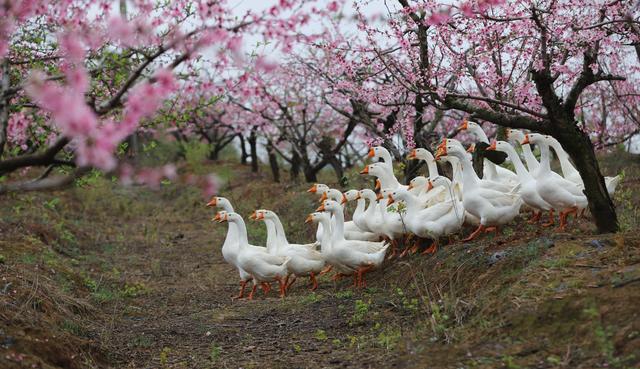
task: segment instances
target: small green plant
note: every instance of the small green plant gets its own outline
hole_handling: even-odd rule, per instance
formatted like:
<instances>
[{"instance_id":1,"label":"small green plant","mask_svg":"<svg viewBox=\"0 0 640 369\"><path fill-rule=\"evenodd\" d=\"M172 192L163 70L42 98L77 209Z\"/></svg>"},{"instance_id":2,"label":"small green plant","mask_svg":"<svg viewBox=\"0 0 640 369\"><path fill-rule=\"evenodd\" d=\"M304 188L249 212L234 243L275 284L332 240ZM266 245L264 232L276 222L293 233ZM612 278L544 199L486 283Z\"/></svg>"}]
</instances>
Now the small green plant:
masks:
<instances>
[{"instance_id":1,"label":"small green plant","mask_svg":"<svg viewBox=\"0 0 640 369\"><path fill-rule=\"evenodd\" d=\"M322 297L314 292L310 293L301 297L301 303L306 304L310 304L318 302L322 300Z\"/></svg>"},{"instance_id":2,"label":"small green plant","mask_svg":"<svg viewBox=\"0 0 640 369\"><path fill-rule=\"evenodd\" d=\"M1 254L0 255L0 264L4 264L6 260L5 256Z\"/></svg>"},{"instance_id":3,"label":"small green plant","mask_svg":"<svg viewBox=\"0 0 640 369\"><path fill-rule=\"evenodd\" d=\"M219 346L214 343L211 344L210 354L210 358L212 362L217 362L220 357L222 353L222 347Z\"/></svg>"},{"instance_id":4,"label":"small green plant","mask_svg":"<svg viewBox=\"0 0 640 369\"><path fill-rule=\"evenodd\" d=\"M418 298L410 298L406 296L402 290L403 289L397 288L396 290L396 294L398 297L400 301L402 308L406 311L410 312L411 314L415 314L418 312L419 306L419 302Z\"/></svg>"},{"instance_id":5,"label":"small green plant","mask_svg":"<svg viewBox=\"0 0 640 369\"><path fill-rule=\"evenodd\" d=\"M354 312L350 320L349 324L353 326L353 325L357 325L361 324L365 321L370 309L371 301L366 302L362 300L356 300L355 303Z\"/></svg>"},{"instance_id":6,"label":"small green plant","mask_svg":"<svg viewBox=\"0 0 640 369\"><path fill-rule=\"evenodd\" d=\"M302 349L300 345L296 343L294 343L293 346L294 351L297 353L301 352Z\"/></svg>"},{"instance_id":7,"label":"small green plant","mask_svg":"<svg viewBox=\"0 0 640 369\"><path fill-rule=\"evenodd\" d=\"M98 282L93 279L90 277L85 277L84 280L84 284L87 289L91 292L97 292L98 290Z\"/></svg>"},{"instance_id":8,"label":"small green plant","mask_svg":"<svg viewBox=\"0 0 640 369\"><path fill-rule=\"evenodd\" d=\"M171 352L171 349L168 347L164 347L160 353L160 355L159 357L161 366L166 367L168 363L168 357Z\"/></svg>"},{"instance_id":9,"label":"small green plant","mask_svg":"<svg viewBox=\"0 0 640 369\"><path fill-rule=\"evenodd\" d=\"M144 284L140 282L135 282L137 283L129 284L125 284L125 286L121 291L121 296L128 298L131 297L137 297L144 294L148 291L148 289Z\"/></svg>"},{"instance_id":10,"label":"small green plant","mask_svg":"<svg viewBox=\"0 0 640 369\"><path fill-rule=\"evenodd\" d=\"M335 296L340 299L348 299L352 297L353 295L353 294L352 290L343 290L345 291L341 291L337 292Z\"/></svg>"},{"instance_id":11,"label":"small green plant","mask_svg":"<svg viewBox=\"0 0 640 369\"><path fill-rule=\"evenodd\" d=\"M60 199L58 197L54 197L54 198L48 201L45 201L43 204L44 207L51 210L55 210L57 205L60 203Z\"/></svg>"},{"instance_id":12,"label":"small green plant","mask_svg":"<svg viewBox=\"0 0 640 369\"><path fill-rule=\"evenodd\" d=\"M391 350L394 349L401 336L400 331L396 329L384 329L378 333L376 340L378 345L387 350Z\"/></svg>"},{"instance_id":13,"label":"small green plant","mask_svg":"<svg viewBox=\"0 0 640 369\"><path fill-rule=\"evenodd\" d=\"M325 331L321 329L317 329L315 333L315 338L318 340L322 341L326 341L328 338L328 337Z\"/></svg>"}]
</instances>

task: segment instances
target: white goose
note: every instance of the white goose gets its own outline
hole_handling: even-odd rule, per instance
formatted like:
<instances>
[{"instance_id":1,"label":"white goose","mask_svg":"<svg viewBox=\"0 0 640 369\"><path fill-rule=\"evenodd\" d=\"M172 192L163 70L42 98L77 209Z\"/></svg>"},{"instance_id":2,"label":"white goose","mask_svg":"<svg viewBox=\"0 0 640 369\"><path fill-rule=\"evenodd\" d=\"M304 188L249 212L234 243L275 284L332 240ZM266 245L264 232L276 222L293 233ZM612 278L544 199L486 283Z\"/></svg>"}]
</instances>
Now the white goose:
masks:
<instances>
[{"instance_id":1,"label":"white goose","mask_svg":"<svg viewBox=\"0 0 640 369\"><path fill-rule=\"evenodd\" d=\"M553 207L540 196L537 187L537 181L535 177L531 175L529 171L525 167L513 146L507 142L503 141L495 141L486 149L490 151L495 150L505 152L508 156L510 160L514 165L518 179L521 185L519 192L524 202L529 206L534 209L535 213L534 217L531 219L531 223L538 221L542 213L543 212L550 211L550 222L545 224L545 226L553 224Z\"/></svg>"},{"instance_id":2,"label":"white goose","mask_svg":"<svg viewBox=\"0 0 640 369\"><path fill-rule=\"evenodd\" d=\"M436 157L444 156L448 155L457 157L461 161L463 172L463 204L466 211L480 219L480 224L476 230L467 238L463 241L468 241L472 240L480 234L480 232L493 230L498 232L498 227L511 221L518 215L522 200L520 196L511 192L507 193L483 187L481 184L484 180L480 180L473 169L471 161L466 156L464 151L456 145L450 143L439 148Z\"/></svg>"},{"instance_id":3,"label":"white goose","mask_svg":"<svg viewBox=\"0 0 640 369\"><path fill-rule=\"evenodd\" d=\"M364 274L375 268L379 267L383 263L388 245L384 241L378 242L351 240L344 239L344 216L342 207L336 202L332 200L325 200L316 211L327 211L332 214L336 221L331 240L332 253L339 263L356 270L358 283L357 281L358 286L363 287L366 285Z\"/></svg>"},{"instance_id":4,"label":"white goose","mask_svg":"<svg viewBox=\"0 0 640 369\"><path fill-rule=\"evenodd\" d=\"M538 170L540 165L538 161L532 151L530 144L520 144L524 141L525 135L522 131L513 129L506 129L506 136L509 142L513 145L516 143L521 145L523 154L527 168L529 172L533 177L537 177Z\"/></svg>"},{"instance_id":5,"label":"white goose","mask_svg":"<svg viewBox=\"0 0 640 369\"><path fill-rule=\"evenodd\" d=\"M370 241L377 241L378 237L374 234L361 229L356 225L354 221L346 221L344 225L345 237L347 239ZM336 189L330 189L323 192L320 202L329 199L338 202L343 208L347 201L344 197L343 193ZM335 224L335 219L332 219L332 224Z\"/></svg>"},{"instance_id":6,"label":"white goose","mask_svg":"<svg viewBox=\"0 0 640 369\"><path fill-rule=\"evenodd\" d=\"M322 274L326 273L335 268L336 272L332 279L337 281L339 278L354 275L354 287L357 287L357 279L356 270L343 264L338 258L334 256L332 246L332 239L330 229L331 217L329 213L323 212L315 212L310 214L309 214L305 221L305 223L323 224L323 234L320 251L326 263L329 264L329 268L325 269Z\"/></svg>"},{"instance_id":7,"label":"white goose","mask_svg":"<svg viewBox=\"0 0 640 369\"><path fill-rule=\"evenodd\" d=\"M558 176L551 175L550 162L550 151L547 138L542 135L533 133L525 134L523 144L532 143L539 145L541 152L540 166L536 183L537 190L541 197L555 209L560 211L560 224L559 228L563 231L566 226L566 220L568 215L573 213L575 215L579 209L585 209L588 205L587 199L583 192L582 187L574 182Z\"/></svg>"},{"instance_id":8,"label":"white goose","mask_svg":"<svg viewBox=\"0 0 640 369\"><path fill-rule=\"evenodd\" d=\"M573 182L584 188L584 184L580 174L570 161L568 153L564 150L559 142L554 138L550 136L544 136L547 142L555 151L561 166L561 168L564 178ZM614 194L617 186L622 178L619 174L618 176L612 177L608 176L604 177L605 185L610 197Z\"/></svg>"},{"instance_id":9,"label":"white goose","mask_svg":"<svg viewBox=\"0 0 640 369\"><path fill-rule=\"evenodd\" d=\"M239 214L232 212L219 212L214 219L220 222L233 222L237 226L239 238L239 252L237 256L238 265L260 283L270 283L274 281L278 281L280 288L280 297L286 296L286 287L284 280L288 273L287 264L291 258L272 255L264 251L258 251L248 243L246 227L245 222ZM248 297L252 299L257 286L255 283Z\"/></svg>"},{"instance_id":10,"label":"white goose","mask_svg":"<svg viewBox=\"0 0 640 369\"><path fill-rule=\"evenodd\" d=\"M240 291L238 295L233 297L235 299L243 298L246 285L248 281L252 280L251 275L239 266L237 260L237 256L239 252L239 236L237 227L235 223L229 222L227 233L221 251L225 261L238 269L240 280ZM223 197L215 196L205 205L209 207L220 208L229 213L234 211L233 207L228 199ZM261 250L255 250L258 251L267 251L260 247Z\"/></svg>"},{"instance_id":11,"label":"white goose","mask_svg":"<svg viewBox=\"0 0 640 369\"><path fill-rule=\"evenodd\" d=\"M430 238L434 241L431 246L422 253L434 253L437 249L440 237L446 235L450 235L460 230L464 222L465 210L462 201L457 198L451 182L447 177L440 176L432 180L428 180L432 188L436 188L445 187L447 196L444 201L435 205L425 209L421 207L417 198L408 192L401 189L393 191L389 194L390 201L400 200L406 203L406 211L405 222L408 229L417 236L423 238ZM415 244L413 249L418 249Z\"/></svg>"},{"instance_id":12,"label":"white goose","mask_svg":"<svg viewBox=\"0 0 640 369\"><path fill-rule=\"evenodd\" d=\"M483 178L489 179L514 186L517 185L518 181L517 175L511 171L496 164L485 158L483 162ZM487 144L488 146L490 143L488 137L480 125L474 122L470 122L465 119L459 128L462 130L466 130L475 137L479 141Z\"/></svg>"},{"instance_id":13,"label":"white goose","mask_svg":"<svg viewBox=\"0 0 640 369\"><path fill-rule=\"evenodd\" d=\"M409 187L406 185L402 185L397 179L390 168L385 164L380 162L376 163L370 164L364 167L364 168L359 174L375 176L380 182L380 189L391 189L402 188L406 189Z\"/></svg>"},{"instance_id":14,"label":"white goose","mask_svg":"<svg viewBox=\"0 0 640 369\"><path fill-rule=\"evenodd\" d=\"M309 277L312 285L311 290L315 290L318 285L315 276L321 272L325 265L325 261L320 252L315 250L316 243L306 244L290 244L287 239L281 221L275 212L269 210L262 209L254 211L254 218L257 220L264 220L268 228L268 233L270 224L275 232L276 240L276 255L287 257L291 259L287 266L290 273L294 275L293 279L287 283L286 288L288 290L298 277Z\"/></svg>"}]
</instances>

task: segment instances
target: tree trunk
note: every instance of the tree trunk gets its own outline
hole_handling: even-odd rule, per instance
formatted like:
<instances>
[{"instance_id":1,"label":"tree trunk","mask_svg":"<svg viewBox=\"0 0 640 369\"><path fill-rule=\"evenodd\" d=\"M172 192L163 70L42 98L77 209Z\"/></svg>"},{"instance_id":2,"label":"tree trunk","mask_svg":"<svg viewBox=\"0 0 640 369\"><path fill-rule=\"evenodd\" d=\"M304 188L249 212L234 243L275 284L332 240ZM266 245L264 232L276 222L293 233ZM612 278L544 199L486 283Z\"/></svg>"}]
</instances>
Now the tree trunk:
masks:
<instances>
[{"instance_id":1,"label":"tree trunk","mask_svg":"<svg viewBox=\"0 0 640 369\"><path fill-rule=\"evenodd\" d=\"M9 115L9 97L0 100L0 158L4 151L5 145L7 141L7 130ZM9 64L8 59L5 58L2 62L0 73L0 96L3 96L5 91L10 88L9 87L10 82L9 77Z\"/></svg>"},{"instance_id":2,"label":"tree trunk","mask_svg":"<svg viewBox=\"0 0 640 369\"><path fill-rule=\"evenodd\" d=\"M290 174L290 179L293 181L297 181L299 176L300 170L301 160L297 152L293 151L292 156Z\"/></svg>"},{"instance_id":3,"label":"tree trunk","mask_svg":"<svg viewBox=\"0 0 640 369\"><path fill-rule=\"evenodd\" d=\"M246 149L244 136L242 134L238 134L239 140L240 140L241 158L241 163L242 165L246 165L248 156Z\"/></svg>"},{"instance_id":4,"label":"tree trunk","mask_svg":"<svg viewBox=\"0 0 640 369\"><path fill-rule=\"evenodd\" d=\"M344 177L344 173L343 169L342 164L338 158L335 155L328 159L329 163L332 167L336 175L337 180L339 184L343 187L346 186L346 178Z\"/></svg>"},{"instance_id":5,"label":"tree trunk","mask_svg":"<svg viewBox=\"0 0 640 369\"><path fill-rule=\"evenodd\" d=\"M273 148L273 143L269 140L267 144L267 149L269 161L270 166L274 182L279 183L280 181L279 165L278 164L277 157Z\"/></svg>"},{"instance_id":6,"label":"tree trunk","mask_svg":"<svg viewBox=\"0 0 640 369\"><path fill-rule=\"evenodd\" d=\"M307 166L305 166L304 169L304 174L306 182L311 183L316 183L317 181L317 172L314 168Z\"/></svg>"},{"instance_id":7,"label":"tree trunk","mask_svg":"<svg viewBox=\"0 0 640 369\"><path fill-rule=\"evenodd\" d=\"M613 233L619 230L617 217L614 205L607 191L603 176L602 176L592 143L587 134L582 131L573 122L570 127L557 129L553 136L558 140L569 155L573 161L583 180L585 187L584 191L589 201L589 208L594 219L599 233Z\"/></svg>"},{"instance_id":8,"label":"tree trunk","mask_svg":"<svg viewBox=\"0 0 640 369\"><path fill-rule=\"evenodd\" d=\"M253 128L248 139L250 147L251 162L251 166L252 172L257 173L259 168L258 164L257 145L257 137L256 128Z\"/></svg>"}]
</instances>

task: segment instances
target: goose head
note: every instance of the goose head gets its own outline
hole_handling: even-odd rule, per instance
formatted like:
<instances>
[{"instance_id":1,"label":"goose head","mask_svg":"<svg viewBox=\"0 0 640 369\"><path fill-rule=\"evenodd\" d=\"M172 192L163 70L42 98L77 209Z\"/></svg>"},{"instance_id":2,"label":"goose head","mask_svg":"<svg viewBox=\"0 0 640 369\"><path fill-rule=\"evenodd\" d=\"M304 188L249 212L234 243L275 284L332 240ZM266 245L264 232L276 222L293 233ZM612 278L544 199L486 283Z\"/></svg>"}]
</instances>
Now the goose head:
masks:
<instances>
[{"instance_id":1,"label":"goose head","mask_svg":"<svg viewBox=\"0 0 640 369\"><path fill-rule=\"evenodd\" d=\"M353 189L345 192L344 191L341 201L342 205L343 204L347 202L357 200L361 198L360 194L358 190Z\"/></svg>"},{"instance_id":2,"label":"goose head","mask_svg":"<svg viewBox=\"0 0 640 369\"><path fill-rule=\"evenodd\" d=\"M360 197L364 198L372 202L375 202L376 200L376 194L373 190L369 189L362 189L364 190L360 190L359 193Z\"/></svg>"},{"instance_id":3,"label":"goose head","mask_svg":"<svg viewBox=\"0 0 640 369\"><path fill-rule=\"evenodd\" d=\"M426 185L428 181L427 177L421 176L417 176L410 181L408 186L408 190L416 189L420 189Z\"/></svg>"},{"instance_id":4,"label":"goose head","mask_svg":"<svg viewBox=\"0 0 640 369\"><path fill-rule=\"evenodd\" d=\"M342 211L342 209L338 202L337 202L333 200L326 200L322 202L322 204L315 210L318 212L325 212L335 213L339 211Z\"/></svg>"},{"instance_id":5,"label":"goose head","mask_svg":"<svg viewBox=\"0 0 640 369\"><path fill-rule=\"evenodd\" d=\"M228 218L228 212L224 211L220 211L216 213L216 214L211 220L216 222L221 223L227 220Z\"/></svg>"},{"instance_id":6,"label":"goose head","mask_svg":"<svg viewBox=\"0 0 640 369\"><path fill-rule=\"evenodd\" d=\"M522 142L521 143L522 145L529 144L547 144L549 136L536 133L529 133L527 134L526 134Z\"/></svg>"},{"instance_id":7,"label":"goose head","mask_svg":"<svg viewBox=\"0 0 640 369\"><path fill-rule=\"evenodd\" d=\"M309 214L305 220L306 225L311 223L316 224L320 222L329 222L330 220L328 213L324 212L314 212Z\"/></svg>"},{"instance_id":8,"label":"goose head","mask_svg":"<svg viewBox=\"0 0 640 369\"><path fill-rule=\"evenodd\" d=\"M515 129L507 128L505 132L506 137L509 142L513 144L513 143L517 142L518 143L522 142L524 139L525 134L521 131Z\"/></svg>"},{"instance_id":9,"label":"goose head","mask_svg":"<svg viewBox=\"0 0 640 369\"><path fill-rule=\"evenodd\" d=\"M507 151L513 148L513 147L509 142L503 141L499 141L493 140L490 146L486 148L486 150L491 151L496 151L509 152Z\"/></svg>"},{"instance_id":10,"label":"goose head","mask_svg":"<svg viewBox=\"0 0 640 369\"><path fill-rule=\"evenodd\" d=\"M205 205L208 207L212 207L223 208L227 209L231 208L231 204L229 200L227 198L218 196L213 196L210 201Z\"/></svg>"},{"instance_id":11,"label":"goose head","mask_svg":"<svg viewBox=\"0 0 640 369\"><path fill-rule=\"evenodd\" d=\"M328 190L329 188L330 187L325 184L318 183L314 184L307 190L307 192L312 193L323 193L323 192Z\"/></svg>"}]
</instances>

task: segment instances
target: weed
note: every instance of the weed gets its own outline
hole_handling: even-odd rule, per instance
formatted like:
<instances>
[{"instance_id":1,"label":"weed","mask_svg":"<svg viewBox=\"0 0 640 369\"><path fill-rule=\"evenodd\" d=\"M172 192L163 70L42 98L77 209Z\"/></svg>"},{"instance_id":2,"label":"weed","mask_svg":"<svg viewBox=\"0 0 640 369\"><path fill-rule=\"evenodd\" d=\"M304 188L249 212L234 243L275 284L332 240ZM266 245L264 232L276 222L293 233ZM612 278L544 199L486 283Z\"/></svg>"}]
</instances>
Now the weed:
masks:
<instances>
[{"instance_id":1,"label":"weed","mask_svg":"<svg viewBox=\"0 0 640 369\"><path fill-rule=\"evenodd\" d=\"M148 292L148 289L143 283L139 282L135 282L137 283L129 284L125 284L125 287L120 291L120 295L123 297L128 298L133 297L137 297L144 294Z\"/></svg>"},{"instance_id":2,"label":"weed","mask_svg":"<svg viewBox=\"0 0 640 369\"><path fill-rule=\"evenodd\" d=\"M514 362L514 357L513 357L509 355L505 355L507 356L503 356L502 359L504 366L508 369L519 369L520 367L519 365Z\"/></svg>"},{"instance_id":3,"label":"weed","mask_svg":"<svg viewBox=\"0 0 640 369\"><path fill-rule=\"evenodd\" d=\"M335 295L337 298L342 299L349 299L353 297L353 293L352 290L345 290L343 291L338 291Z\"/></svg>"},{"instance_id":4,"label":"weed","mask_svg":"<svg viewBox=\"0 0 640 369\"><path fill-rule=\"evenodd\" d=\"M352 326L357 325L364 323L369 312L371 304L371 301L366 302L359 299L355 301L355 305L354 312L348 324Z\"/></svg>"},{"instance_id":5,"label":"weed","mask_svg":"<svg viewBox=\"0 0 640 369\"><path fill-rule=\"evenodd\" d=\"M56 197L54 197L54 198L48 201L45 201L43 204L44 207L51 210L56 210L56 206L60 203L60 198Z\"/></svg>"},{"instance_id":6,"label":"weed","mask_svg":"<svg viewBox=\"0 0 640 369\"><path fill-rule=\"evenodd\" d=\"M414 315L418 312L419 306L419 302L418 298L408 298L400 288L396 288L396 294L400 301L401 305L404 310L409 312L410 314Z\"/></svg>"},{"instance_id":7,"label":"weed","mask_svg":"<svg viewBox=\"0 0 640 369\"><path fill-rule=\"evenodd\" d=\"M153 346L153 341L150 336L141 335L134 337L134 338L131 343L134 347L149 348Z\"/></svg>"},{"instance_id":8,"label":"weed","mask_svg":"<svg viewBox=\"0 0 640 369\"><path fill-rule=\"evenodd\" d=\"M383 330L379 332L376 339L379 346L387 350L391 350L394 349L401 336L400 330L396 329L392 329L388 328Z\"/></svg>"},{"instance_id":9,"label":"weed","mask_svg":"<svg viewBox=\"0 0 640 369\"><path fill-rule=\"evenodd\" d=\"M210 353L210 358L212 362L217 362L220 357L222 353L222 347L219 346L214 343L211 344Z\"/></svg>"},{"instance_id":10,"label":"weed","mask_svg":"<svg viewBox=\"0 0 640 369\"><path fill-rule=\"evenodd\" d=\"M6 260L5 256L1 254L0 255L0 264L4 264Z\"/></svg>"},{"instance_id":11,"label":"weed","mask_svg":"<svg viewBox=\"0 0 640 369\"><path fill-rule=\"evenodd\" d=\"M310 304L318 302L322 300L322 296L313 292L307 295L301 296L300 300L302 300L300 302L304 304Z\"/></svg>"},{"instance_id":12,"label":"weed","mask_svg":"<svg viewBox=\"0 0 640 369\"><path fill-rule=\"evenodd\" d=\"M295 343L294 342L293 347L294 351L297 353L301 352L301 350L302 350L300 345Z\"/></svg>"},{"instance_id":13,"label":"weed","mask_svg":"<svg viewBox=\"0 0 640 369\"><path fill-rule=\"evenodd\" d=\"M168 347L164 347L160 353L159 357L161 365L161 366L166 367L168 363L168 357L171 352L171 349Z\"/></svg>"},{"instance_id":14,"label":"weed","mask_svg":"<svg viewBox=\"0 0 640 369\"><path fill-rule=\"evenodd\" d=\"M73 321L69 320L63 320L61 328L64 330L76 336L81 336L83 332L83 330L81 326Z\"/></svg>"},{"instance_id":15,"label":"weed","mask_svg":"<svg viewBox=\"0 0 640 369\"><path fill-rule=\"evenodd\" d=\"M22 263L29 264L36 264L38 261L38 257L35 255L30 253L27 253L23 254L20 260Z\"/></svg>"},{"instance_id":16,"label":"weed","mask_svg":"<svg viewBox=\"0 0 640 369\"><path fill-rule=\"evenodd\" d=\"M315 333L315 338L318 340L322 341L326 341L328 338L328 337L325 331L321 329L317 329Z\"/></svg>"}]
</instances>

